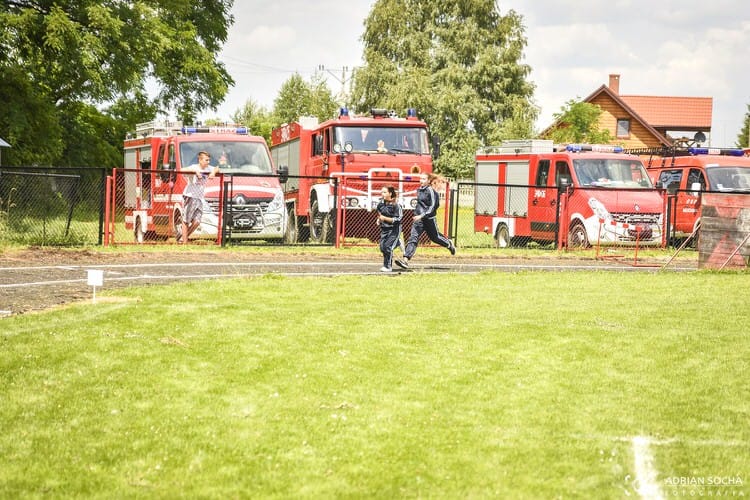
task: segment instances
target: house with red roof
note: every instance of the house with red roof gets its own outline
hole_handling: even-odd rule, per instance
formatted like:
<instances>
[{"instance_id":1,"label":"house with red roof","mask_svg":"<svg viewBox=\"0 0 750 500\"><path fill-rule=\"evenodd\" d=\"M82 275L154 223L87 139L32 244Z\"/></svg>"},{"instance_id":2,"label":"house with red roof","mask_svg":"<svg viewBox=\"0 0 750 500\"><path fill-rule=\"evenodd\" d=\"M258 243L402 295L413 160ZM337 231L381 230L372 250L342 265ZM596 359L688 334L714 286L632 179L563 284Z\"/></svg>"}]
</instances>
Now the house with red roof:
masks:
<instances>
[{"instance_id":1,"label":"house with red roof","mask_svg":"<svg viewBox=\"0 0 750 500\"><path fill-rule=\"evenodd\" d=\"M698 144L707 142L711 132L713 97L648 96L620 94L620 74L609 74L609 85L602 85L582 101L598 105L602 110L599 125L600 129L607 129L614 138L612 142L627 148L639 148ZM553 124L540 135L557 126Z\"/></svg>"}]
</instances>

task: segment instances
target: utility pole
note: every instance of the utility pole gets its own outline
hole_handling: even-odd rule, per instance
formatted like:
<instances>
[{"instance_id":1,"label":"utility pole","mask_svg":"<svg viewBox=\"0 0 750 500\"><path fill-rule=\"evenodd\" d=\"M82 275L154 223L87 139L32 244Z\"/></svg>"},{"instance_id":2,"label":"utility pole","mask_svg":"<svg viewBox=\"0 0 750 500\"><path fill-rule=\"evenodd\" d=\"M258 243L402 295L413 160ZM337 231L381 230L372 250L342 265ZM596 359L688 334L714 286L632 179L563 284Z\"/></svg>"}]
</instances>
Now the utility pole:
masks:
<instances>
[{"instance_id":1,"label":"utility pole","mask_svg":"<svg viewBox=\"0 0 750 500\"><path fill-rule=\"evenodd\" d=\"M341 84L341 89L339 94L338 99L341 105L348 105L348 94L346 91L346 84L351 80L353 72L348 77L349 68L348 66L344 66L340 69L341 73L341 77L339 78L334 71L337 69L330 69L321 64L317 67L319 71L325 71L328 73Z\"/></svg>"}]
</instances>

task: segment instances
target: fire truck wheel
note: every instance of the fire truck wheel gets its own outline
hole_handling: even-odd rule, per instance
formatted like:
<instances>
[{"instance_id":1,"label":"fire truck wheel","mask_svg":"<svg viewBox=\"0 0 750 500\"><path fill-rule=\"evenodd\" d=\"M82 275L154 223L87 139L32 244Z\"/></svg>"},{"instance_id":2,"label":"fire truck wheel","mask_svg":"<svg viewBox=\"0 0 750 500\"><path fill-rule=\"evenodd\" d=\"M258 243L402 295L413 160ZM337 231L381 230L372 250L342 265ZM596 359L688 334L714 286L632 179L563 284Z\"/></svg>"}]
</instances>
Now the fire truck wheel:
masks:
<instances>
[{"instance_id":1,"label":"fire truck wheel","mask_svg":"<svg viewBox=\"0 0 750 500\"><path fill-rule=\"evenodd\" d=\"M182 237L182 215L179 211L175 211L173 218L174 228L174 233L176 241L181 241Z\"/></svg>"},{"instance_id":2,"label":"fire truck wheel","mask_svg":"<svg viewBox=\"0 0 750 500\"><path fill-rule=\"evenodd\" d=\"M575 221L570 228L568 236L568 248L586 248L590 247L587 235L586 230L582 223L578 221Z\"/></svg>"},{"instance_id":3,"label":"fire truck wheel","mask_svg":"<svg viewBox=\"0 0 750 500\"><path fill-rule=\"evenodd\" d=\"M312 240L319 243L324 241L323 237L324 219L325 214L319 211L318 199L314 199L311 205L310 212L310 235Z\"/></svg>"},{"instance_id":4,"label":"fire truck wheel","mask_svg":"<svg viewBox=\"0 0 750 500\"><path fill-rule=\"evenodd\" d=\"M137 218L135 222L134 231L134 239L135 243L142 244L144 241L144 233L140 218Z\"/></svg>"},{"instance_id":5,"label":"fire truck wheel","mask_svg":"<svg viewBox=\"0 0 750 500\"><path fill-rule=\"evenodd\" d=\"M508 227L504 224L500 224L496 231L495 243L497 248L506 248L511 246L511 239L509 235Z\"/></svg>"},{"instance_id":6,"label":"fire truck wheel","mask_svg":"<svg viewBox=\"0 0 750 500\"><path fill-rule=\"evenodd\" d=\"M298 243L299 232L298 221L295 212L294 207L289 207L287 211L287 222L284 235L284 244L294 244Z\"/></svg>"},{"instance_id":7,"label":"fire truck wheel","mask_svg":"<svg viewBox=\"0 0 750 500\"><path fill-rule=\"evenodd\" d=\"M335 223L335 218L332 212L329 212L324 215L323 220L321 240L326 243L334 243Z\"/></svg>"}]
</instances>

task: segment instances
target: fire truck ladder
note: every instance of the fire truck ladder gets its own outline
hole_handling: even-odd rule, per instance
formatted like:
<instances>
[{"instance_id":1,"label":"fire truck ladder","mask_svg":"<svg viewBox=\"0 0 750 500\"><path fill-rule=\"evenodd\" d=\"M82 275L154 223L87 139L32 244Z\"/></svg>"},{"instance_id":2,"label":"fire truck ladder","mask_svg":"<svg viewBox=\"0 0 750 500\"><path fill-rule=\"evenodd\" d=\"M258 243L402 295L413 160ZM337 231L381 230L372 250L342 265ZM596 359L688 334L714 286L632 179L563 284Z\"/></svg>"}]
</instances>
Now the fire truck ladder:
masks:
<instances>
[{"instance_id":1,"label":"fire truck ladder","mask_svg":"<svg viewBox=\"0 0 750 500\"><path fill-rule=\"evenodd\" d=\"M166 136L176 135L181 132L183 126L182 122L178 121L173 122L156 120L154 121L144 122L136 124L136 129L135 133L137 137L143 137Z\"/></svg>"}]
</instances>

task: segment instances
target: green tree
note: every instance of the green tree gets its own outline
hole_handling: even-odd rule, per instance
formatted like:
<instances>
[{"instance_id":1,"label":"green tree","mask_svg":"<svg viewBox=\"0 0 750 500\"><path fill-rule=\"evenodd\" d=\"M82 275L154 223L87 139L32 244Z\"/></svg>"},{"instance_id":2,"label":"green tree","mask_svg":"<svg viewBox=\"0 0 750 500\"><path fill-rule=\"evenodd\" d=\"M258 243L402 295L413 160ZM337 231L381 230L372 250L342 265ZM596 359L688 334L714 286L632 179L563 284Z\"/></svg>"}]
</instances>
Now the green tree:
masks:
<instances>
[{"instance_id":1,"label":"green tree","mask_svg":"<svg viewBox=\"0 0 750 500\"><path fill-rule=\"evenodd\" d=\"M315 116L321 121L329 119L334 115L337 106L330 90L321 75L316 72L308 83L296 72L282 86L274 102L273 114L276 120L275 126L282 124L296 121L302 116Z\"/></svg>"},{"instance_id":2,"label":"green tree","mask_svg":"<svg viewBox=\"0 0 750 500\"><path fill-rule=\"evenodd\" d=\"M34 165L47 166L53 165L63 152L62 131L57 110L52 102L39 92L20 68L7 68L0 79L0 100L2 107L0 114L0 136L10 144L11 148L2 148L2 165L30 166Z\"/></svg>"},{"instance_id":3,"label":"green tree","mask_svg":"<svg viewBox=\"0 0 750 500\"><path fill-rule=\"evenodd\" d=\"M430 125L432 133L442 137L442 155L436 166L438 170L455 177L471 176L473 170L473 158L477 146L498 142L504 138L530 137L538 111L531 101L535 86L527 80L531 67L520 63L526 43L521 16L511 10L505 15L500 14L495 0L377 0L366 20L363 38L365 66L355 71L351 106L358 110L379 107L401 110L416 108L423 119Z\"/></svg>"},{"instance_id":4,"label":"green tree","mask_svg":"<svg viewBox=\"0 0 750 500\"><path fill-rule=\"evenodd\" d=\"M156 86L156 96L149 104L163 111L173 110L181 120L191 121L201 109L217 108L233 81L217 57L234 18L229 14L234 0L207 0L200 2L161 0L106 1L82 0L63 2L53 1L13 0L0 4L0 71L4 81L8 74L16 86L25 89L2 103L22 115L44 106L43 114L34 118L46 122L43 130L56 131L64 120L68 126L73 121L82 126L86 118L93 120L86 126L96 126L101 118L80 103L100 106L123 99L137 103L145 91L147 81ZM53 134L51 143L34 144L24 139L39 131L23 123L9 124L0 120L0 136L17 136L18 158L38 158L43 163L61 161L60 154L74 150L76 145L62 145L62 135ZM74 118L63 114L80 110L84 115Z\"/></svg>"},{"instance_id":5,"label":"green tree","mask_svg":"<svg viewBox=\"0 0 750 500\"><path fill-rule=\"evenodd\" d=\"M599 120L603 110L597 105L573 99L567 101L558 113L552 114L555 121L554 126L545 136L557 143L582 143L605 144L615 139L607 129L599 129Z\"/></svg>"},{"instance_id":6,"label":"green tree","mask_svg":"<svg viewBox=\"0 0 750 500\"><path fill-rule=\"evenodd\" d=\"M746 148L750 147L750 104L748 104L743 123L743 126L737 137L736 146L740 148Z\"/></svg>"},{"instance_id":7,"label":"green tree","mask_svg":"<svg viewBox=\"0 0 750 500\"><path fill-rule=\"evenodd\" d=\"M253 135L263 136L270 145L271 133L274 127L278 125L278 120L274 117L273 113L250 98L242 108L238 110L232 115L232 119L235 123L242 124L248 127Z\"/></svg>"}]
</instances>

